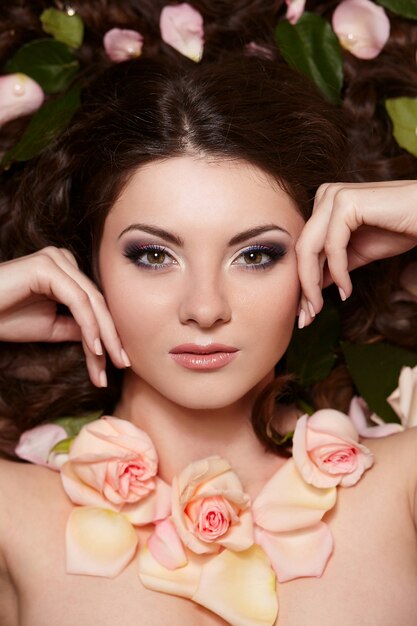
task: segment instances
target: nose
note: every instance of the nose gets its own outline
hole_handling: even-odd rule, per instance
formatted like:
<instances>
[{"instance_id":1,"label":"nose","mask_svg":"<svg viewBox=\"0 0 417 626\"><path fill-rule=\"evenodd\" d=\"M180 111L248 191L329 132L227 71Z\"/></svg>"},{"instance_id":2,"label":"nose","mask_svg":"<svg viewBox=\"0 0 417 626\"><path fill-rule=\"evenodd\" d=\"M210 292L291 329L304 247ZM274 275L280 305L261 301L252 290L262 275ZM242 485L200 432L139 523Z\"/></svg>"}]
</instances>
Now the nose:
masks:
<instances>
[{"instance_id":1,"label":"nose","mask_svg":"<svg viewBox=\"0 0 417 626\"><path fill-rule=\"evenodd\" d=\"M192 279L188 280L186 289L181 300L179 313L180 321L184 324L195 323L202 328L210 328L216 324L227 323L231 318L231 309L227 291L219 276L215 274L209 275L205 272L194 276Z\"/></svg>"}]
</instances>

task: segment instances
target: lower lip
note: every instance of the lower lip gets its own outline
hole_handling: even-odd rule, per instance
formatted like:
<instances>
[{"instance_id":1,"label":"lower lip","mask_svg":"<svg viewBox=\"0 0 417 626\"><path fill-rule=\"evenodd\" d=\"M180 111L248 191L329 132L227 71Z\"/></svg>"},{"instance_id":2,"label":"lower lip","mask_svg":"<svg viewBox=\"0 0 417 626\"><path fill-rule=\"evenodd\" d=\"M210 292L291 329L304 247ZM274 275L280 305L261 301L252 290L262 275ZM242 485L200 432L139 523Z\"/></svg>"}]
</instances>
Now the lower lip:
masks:
<instances>
[{"instance_id":1,"label":"lower lip","mask_svg":"<svg viewBox=\"0 0 417 626\"><path fill-rule=\"evenodd\" d=\"M183 353L170 354L174 361L180 365L188 369L199 370L208 370L221 368L227 365L237 357L238 352L217 352L215 353L205 354Z\"/></svg>"}]
</instances>

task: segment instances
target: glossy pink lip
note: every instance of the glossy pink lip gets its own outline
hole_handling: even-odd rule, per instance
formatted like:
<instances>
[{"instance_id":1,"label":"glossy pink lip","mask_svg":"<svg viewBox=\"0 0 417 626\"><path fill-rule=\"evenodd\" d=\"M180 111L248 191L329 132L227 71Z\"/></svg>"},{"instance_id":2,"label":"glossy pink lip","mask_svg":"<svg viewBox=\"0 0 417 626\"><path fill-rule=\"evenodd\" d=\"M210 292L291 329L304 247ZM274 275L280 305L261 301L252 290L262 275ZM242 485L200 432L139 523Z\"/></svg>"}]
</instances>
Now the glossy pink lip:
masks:
<instances>
[{"instance_id":1,"label":"glossy pink lip","mask_svg":"<svg viewBox=\"0 0 417 626\"><path fill-rule=\"evenodd\" d=\"M182 344L172 349L170 352L171 357L180 365L189 369L200 370L217 369L225 366L233 360L237 355L239 351L237 348L220 344L211 344L204 346L193 344Z\"/></svg>"}]
</instances>

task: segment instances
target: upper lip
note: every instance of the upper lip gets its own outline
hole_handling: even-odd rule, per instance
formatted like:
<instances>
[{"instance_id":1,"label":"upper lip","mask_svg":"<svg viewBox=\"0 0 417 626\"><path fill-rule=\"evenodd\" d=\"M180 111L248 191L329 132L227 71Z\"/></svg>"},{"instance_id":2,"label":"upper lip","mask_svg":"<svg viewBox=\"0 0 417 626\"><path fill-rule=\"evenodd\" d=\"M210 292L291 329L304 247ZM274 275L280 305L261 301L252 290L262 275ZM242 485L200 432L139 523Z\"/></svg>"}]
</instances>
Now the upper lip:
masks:
<instances>
[{"instance_id":1,"label":"upper lip","mask_svg":"<svg viewBox=\"0 0 417 626\"><path fill-rule=\"evenodd\" d=\"M206 345L202 345L194 344L188 343L190 344L181 344L170 350L170 353L175 354L187 353L200 354L210 354L219 352L226 353L239 351L236 347L229 346L222 344L218 343L214 343Z\"/></svg>"}]
</instances>

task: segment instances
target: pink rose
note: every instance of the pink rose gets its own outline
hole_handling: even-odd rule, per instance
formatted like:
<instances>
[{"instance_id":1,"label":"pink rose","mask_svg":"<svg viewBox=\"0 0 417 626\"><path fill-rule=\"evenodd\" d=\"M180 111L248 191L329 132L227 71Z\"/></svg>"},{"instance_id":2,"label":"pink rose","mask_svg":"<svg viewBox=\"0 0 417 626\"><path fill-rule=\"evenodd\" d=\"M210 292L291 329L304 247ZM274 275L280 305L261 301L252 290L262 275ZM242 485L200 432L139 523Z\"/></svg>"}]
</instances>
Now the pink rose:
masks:
<instances>
[{"instance_id":1,"label":"pink rose","mask_svg":"<svg viewBox=\"0 0 417 626\"><path fill-rule=\"evenodd\" d=\"M67 460L68 454L61 454L51 453L52 448L61 441L67 439L67 434L64 428L56 424L44 424L23 432L15 450L16 455L21 458L35 464L48 467L57 471L63 463Z\"/></svg>"},{"instance_id":2,"label":"pink rose","mask_svg":"<svg viewBox=\"0 0 417 626\"><path fill-rule=\"evenodd\" d=\"M103 44L107 55L110 59L116 62L122 62L134 58L139 57L142 51L143 43L143 36L138 32L133 30L114 28L105 33L103 40Z\"/></svg>"},{"instance_id":3,"label":"pink rose","mask_svg":"<svg viewBox=\"0 0 417 626\"><path fill-rule=\"evenodd\" d=\"M337 36L341 45L357 58L364 59L372 59L378 56L388 40L390 33L390 22L383 8L374 3L369 0L343 0L336 8L333 14L332 21L333 29Z\"/></svg>"},{"instance_id":4,"label":"pink rose","mask_svg":"<svg viewBox=\"0 0 417 626\"><path fill-rule=\"evenodd\" d=\"M0 77L0 127L9 121L33 113L43 104L44 98L44 93L40 86L34 80L22 73L16 73Z\"/></svg>"},{"instance_id":5,"label":"pink rose","mask_svg":"<svg viewBox=\"0 0 417 626\"><path fill-rule=\"evenodd\" d=\"M320 488L328 488L339 484L346 487L354 485L361 477L365 470L371 467L373 463L373 455L367 447L358 442L359 436L349 417L338 411L330 409L324 409L318 411L311 416L304 415L297 421L293 441L293 457L297 468L306 482Z\"/></svg>"},{"instance_id":6,"label":"pink rose","mask_svg":"<svg viewBox=\"0 0 417 626\"><path fill-rule=\"evenodd\" d=\"M185 56L196 62L202 59L204 40L203 19L200 13L190 5L186 3L177 5L169 5L164 7L161 12L160 19L160 28L162 40L171 46Z\"/></svg>"},{"instance_id":7,"label":"pink rose","mask_svg":"<svg viewBox=\"0 0 417 626\"><path fill-rule=\"evenodd\" d=\"M253 544L253 526L248 497L243 491L242 485L227 461L219 457L214 456L189 464L173 482L172 520L181 539L191 551L199 554L220 552L221 546L236 551L245 550Z\"/></svg>"}]
</instances>

